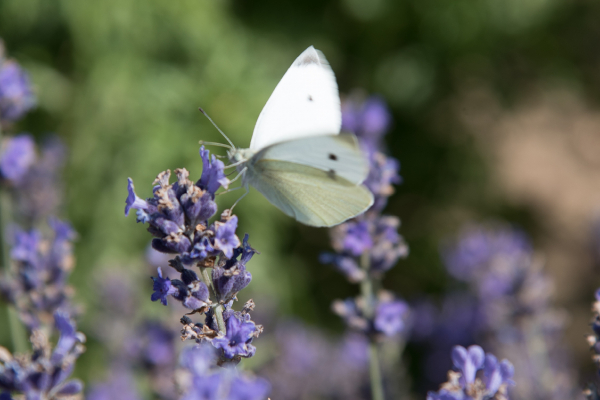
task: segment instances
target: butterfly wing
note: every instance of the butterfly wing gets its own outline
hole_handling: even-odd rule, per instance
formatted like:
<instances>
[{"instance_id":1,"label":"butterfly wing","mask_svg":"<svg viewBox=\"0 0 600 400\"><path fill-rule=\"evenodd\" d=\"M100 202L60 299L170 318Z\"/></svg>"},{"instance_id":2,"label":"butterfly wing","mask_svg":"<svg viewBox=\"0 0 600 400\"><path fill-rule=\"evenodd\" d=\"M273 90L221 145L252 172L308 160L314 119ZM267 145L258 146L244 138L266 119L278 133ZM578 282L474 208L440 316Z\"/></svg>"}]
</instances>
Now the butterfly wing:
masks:
<instances>
[{"instance_id":1,"label":"butterfly wing","mask_svg":"<svg viewBox=\"0 0 600 400\"><path fill-rule=\"evenodd\" d=\"M307 225L318 227L329 227L339 224L364 212L373 204L373 194L363 185L356 185L337 175L319 169L304 165L290 162L277 160L260 159L249 166L245 178L245 182L256 188L260 192L274 205L280 209L286 214Z\"/></svg>"},{"instance_id":2,"label":"butterfly wing","mask_svg":"<svg viewBox=\"0 0 600 400\"><path fill-rule=\"evenodd\" d=\"M342 133L338 135L324 135L298 139L274 144L268 147L256 155L257 159L286 161L311 167L339 176L356 185L362 183L368 174L368 164L358 144L356 137L350 133Z\"/></svg>"},{"instance_id":3,"label":"butterfly wing","mask_svg":"<svg viewBox=\"0 0 600 400\"><path fill-rule=\"evenodd\" d=\"M256 151L263 149L272 144L303 137L331 134L339 134L341 126L341 109L338 89L334 74L322 53L311 46L299 56L285 74L273 92L262 111L257 121L251 141L250 148Z\"/></svg>"}]
</instances>

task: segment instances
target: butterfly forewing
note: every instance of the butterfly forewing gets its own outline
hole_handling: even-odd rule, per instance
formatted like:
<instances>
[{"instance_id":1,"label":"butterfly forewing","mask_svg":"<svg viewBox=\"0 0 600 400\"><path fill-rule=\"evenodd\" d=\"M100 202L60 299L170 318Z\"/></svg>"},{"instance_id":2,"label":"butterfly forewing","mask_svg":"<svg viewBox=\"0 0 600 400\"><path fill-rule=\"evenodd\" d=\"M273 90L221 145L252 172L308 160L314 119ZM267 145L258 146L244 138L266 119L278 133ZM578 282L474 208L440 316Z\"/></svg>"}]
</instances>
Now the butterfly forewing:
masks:
<instances>
[{"instance_id":1,"label":"butterfly forewing","mask_svg":"<svg viewBox=\"0 0 600 400\"><path fill-rule=\"evenodd\" d=\"M334 74L322 53L311 46L298 57L282 78L264 107L257 121L251 141L250 149L257 151L275 143L306 137L339 133L341 125L341 110L338 89Z\"/></svg>"}]
</instances>

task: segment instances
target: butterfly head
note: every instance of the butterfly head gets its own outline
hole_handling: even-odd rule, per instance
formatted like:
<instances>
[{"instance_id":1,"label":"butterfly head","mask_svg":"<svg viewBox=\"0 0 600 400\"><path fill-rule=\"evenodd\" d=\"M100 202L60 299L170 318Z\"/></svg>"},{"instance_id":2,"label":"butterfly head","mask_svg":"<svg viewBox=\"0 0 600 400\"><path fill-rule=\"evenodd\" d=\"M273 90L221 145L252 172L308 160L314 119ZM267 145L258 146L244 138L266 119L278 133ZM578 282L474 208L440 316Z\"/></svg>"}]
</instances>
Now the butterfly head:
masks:
<instances>
[{"instance_id":1,"label":"butterfly head","mask_svg":"<svg viewBox=\"0 0 600 400\"><path fill-rule=\"evenodd\" d=\"M250 160L255 153L253 150L249 149L231 148L227 153L229 159L232 164L240 165L245 163L246 161Z\"/></svg>"}]
</instances>

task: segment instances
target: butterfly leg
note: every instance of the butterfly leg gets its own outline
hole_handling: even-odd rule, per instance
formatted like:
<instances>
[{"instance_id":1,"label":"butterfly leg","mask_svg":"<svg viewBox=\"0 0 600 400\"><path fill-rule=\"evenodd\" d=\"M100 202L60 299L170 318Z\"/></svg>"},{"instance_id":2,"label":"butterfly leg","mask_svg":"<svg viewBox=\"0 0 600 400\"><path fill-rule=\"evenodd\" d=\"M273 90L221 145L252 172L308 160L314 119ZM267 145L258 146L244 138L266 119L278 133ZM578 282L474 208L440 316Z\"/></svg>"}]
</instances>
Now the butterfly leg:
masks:
<instances>
[{"instance_id":1,"label":"butterfly leg","mask_svg":"<svg viewBox=\"0 0 600 400\"><path fill-rule=\"evenodd\" d=\"M240 187L236 187L231 189L226 190L222 192L217 193L217 195L221 195L237 190L242 188L244 186L238 186Z\"/></svg>"},{"instance_id":2,"label":"butterfly leg","mask_svg":"<svg viewBox=\"0 0 600 400\"><path fill-rule=\"evenodd\" d=\"M244 174L247 170L247 167L241 170L236 177L232 179L229 183L230 184L234 182L240 178L240 177L244 175Z\"/></svg>"},{"instance_id":3,"label":"butterfly leg","mask_svg":"<svg viewBox=\"0 0 600 400\"><path fill-rule=\"evenodd\" d=\"M249 193L249 189L248 185L246 185L244 186L246 190L244 194L236 200L236 201L230 209L231 213L232 212L234 208L240 201L243 198Z\"/></svg>"}]
</instances>

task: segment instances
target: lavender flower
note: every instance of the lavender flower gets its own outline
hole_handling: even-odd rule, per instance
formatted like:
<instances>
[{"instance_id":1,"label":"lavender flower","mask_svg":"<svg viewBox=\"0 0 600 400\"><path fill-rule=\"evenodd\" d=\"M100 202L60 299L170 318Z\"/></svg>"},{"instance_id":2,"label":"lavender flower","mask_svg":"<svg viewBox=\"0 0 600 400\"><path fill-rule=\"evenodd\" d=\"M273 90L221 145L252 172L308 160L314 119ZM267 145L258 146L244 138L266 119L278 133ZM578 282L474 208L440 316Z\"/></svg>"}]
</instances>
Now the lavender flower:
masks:
<instances>
[{"instance_id":1,"label":"lavender flower","mask_svg":"<svg viewBox=\"0 0 600 400\"><path fill-rule=\"evenodd\" d=\"M11 198L2 201L14 200L12 216L28 225L41 228L25 231L15 225L8 230L0 225L0 233L9 232L11 249L3 257L9 259L0 279L0 296L14 306L21 321L29 331L32 352L15 356L5 349L0 347L0 392L3 399L11 398L11 392L16 398L37 399L67 399L79 394L83 387L81 382L73 379L69 380L75 361L84 350L85 335L77 331L72 317L76 314L76 309L70 302L72 291L67 282L69 274L74 267L72 243L76 235L68 223L59 221L54 216L59 197L60 188L55 179L57 168L51 168L49 160L55 161L46 146L41 153L41 157L37 157L34 141L30 135L23 134L3 139L0 157L0 172L6 189L10 190ZM16 62L4 59L3 47L0 42L0 130L20 118L33 106L35 101L27 75ZM56 345L52 347L49 340L54 331L58 334ZM18 331L20 327L12 320L8 320L13 332ZM20 335L12 335L17 348ZM41 227L47 222L48 228Z\"/></svg>"},{"instance_id":2,"label":"lavender flower","mask_svg":"<svg viewBox=\"0 0 600 400\"><path fill-rule=\"evenodd\" d=\"M374 151L382 147L382 139L389 129L392 121L390 112L385 102L381 97L375 96L369 97L366 101L362 102L354 96L342 103L342 129L350 131L356 134L368 144L368 148Z\"/></svg>"},{"instance_id":3,"label":"lavender flower","mask_svg":"<svg viewBox=\"0 0 600 400\"><path fill-rule=\"evenodd\" d=\"M212 340L212 344L218 349L222 349L223 354L226 358L231 359L237 356L242 357L250 357L255 353L256 349L251 343L257 330L256 326L253 321L246 321L243 315L238 317L233 312L226 320L227 332L224 337L218 337Z\"/></svg>"},{"instance_id":4,"label":"lavender flower","mask_svg":"<svg viewBox=\"0 0 600 400\"><path fill-rule=\"evenodd\" d=\"M14 262L11 275L3 278L0 282L0 294L15 306L24 324L31 330L37 328L51 320L57 309L73 314L75 310L70 303L70 289L66 282L69 274L73 267L72 240L76 237L70 225L58 220L51 220L50 225L52 236L48 237L35 230L28 232L13 227L13 244L11 252L11 257Z\"/></svg>"},{"instance_id":5,"label":"lavender flower","mask_svg":"<svg viewBox=\"0 0 600 400\"><path fill-rule=\"evenodd\" d=\"M160 300L163 305L167 306L167 296L176 294L180 294L179 293L178 289L172 285L171 281L168 277L163 279L162 271L159 266L157 270L159 276L157 278L151 277L154 282L153 288L154 292L151 297L151 300L154 301Z\"/></svg>"},{"instance_id":6,"label":"lavender flower","mask_svg":"<svg viewBox=\"0 0 600 400\"><path fill-rule=\"evenodd\" d=\"M514 390L520 398L559 399L576 397L577 389L566 350L561 339L564 319L561 313L550 306L551 284L542 269L542 265L535 256L527 238L521 231L500 225L487 227L471 225L465 228L453 245L446 245L442 253L448 271L455 277L468 283L475 300L480 318L475 336L480 338L496 352L500 351L511 359L521 372L522 383ZM534 339L537 344L535 348L530 345Z\"/></svg>"},{"instance_id":7,"label":"lavender flower","mask_svg":"<svg viewBox=\"0 0 600 400\"><path fill-rule=\"evenodd\" d=\"M486 400L503 400L508 399L508 386L514 385L512 378L514 374L514 366L507 360L497 361L496 357L490 353L486 354L480 346L472 345L468 349L457 345L452 351L452 358L456 371L448 372L448 382L444 383L438 392L429 392L426 400L473 400L477 399Z\"/></svg>"},{"instance_id":8,"label":"lavender flower","mask_svg":"<svg viewBox=\"0 0 600 400\"><path fill-rule=\"evenodd\" d=\"M65 159L65 147L57 137L52 137L44 141L38 157L33 139L29 134L21 134L14 137L8 137L4 139L0 159L0 173L7 188L10 192L14 211L19 220L23 220L30 224L34 225L52 216L57 214L62 200L62 185L60 181L60 172Z\"/></svg>"},{"instance_id":9,"label":"lavender flower","mask_svg":"<svg viewBox=\"0 0 600 400\"><path fill-rule=\"evenodd\" d=\"M36 101L28 75L15 61L3 59L2 49L0 45L0 121L7 122L12 122L18 120L28 111L35 106Z\"/></svg>"},{"instance_id":10,"label":"lavender flower","mask_svg":"<svg viewBox=\"0 0 600 400\"><path fill-rule=\"evenodd\" d=\"M333 311L345 320L348 326L354 330L370 335L383 336L394 336L407 333L410 312L410 308L407 303L399 299L395 299L390 292L381 291L377 299L373 318L368 318L364 313L364 305L365 299L361 297L354 299L347 299L343 301L338 300L333 303Z\"/></svg>"},{"instance_id":11,"label":"lavender flower","mask_svg":"<svg viewBox=\"0 0 600 400\"><path fill-rule=\"evenodd\" d=\"M393 267L399 259L407 256L408 248L402 237L398 232L400 221L397 217L382 215L382 211L394 190L392 185L400 182L398 161L385 155L383 151L383 137L389 128L391 117L383 100L377 97L372 97L361 103L353 99L344 102L342 109L343 128L354 132L357 136L364 153L369 162L369 173L364 183L374 195L374 205L362 215L339 225L331 230L332 244L337 254L328 253L321 255L320 262L333 264L351 283L361 283L361 296L343 301L338 300L333 303L333 310L344 319L349 327L362 333L368 337L372 346L371 371L379 371L375 342L382 337L405 334L410 309L407 304L384 291L375 292L372 287L378 287L384 273ZM383 385L381 379L374 379L371 385L373 398L381 398L383 391Z\"/></svg>"},{"instance_id":12,"label":"lavender flower","mask_svg":"<svg viewBox=\"0 0 600 400\"><path fill-rule=\"evenodd\" d=\"M0 158L0 172L3 178L13 183L20 183L30 168L36 160L35 143L30 134L22 134L5 140Z\"/></svg>"},{"instance_id":13,"label":"lavender flower","mask_svg":"<svg viewBox=\"0 0 600 400\"><path fill-rule=\"evenodd\" d=\"M203 259L216 256L222 253L220 246L224 247L225 252L230 254L237 238L234 233L238 218L232 215L233 222L228 223L229 219L226 215L223 220L211 225L207 222L216 212L217 208L214 202L214 185L210 185L210 190L199 182L195 184L188 179L190 173L184 169L175 170L178 180L174 183L169 185L170 171L161 172L155 181L154 197L144 201L135 194L132 179L128 181L128 196L126 202L125 214L128 215L130 209L137 209L137 222L149 223L149 231L156 237L152 243L153 248L164 253L180 254L180 260L186 265L192 265ZM218 175L218 168L209 163L211 174ZM221 167L222 173L222 163L217 160ZM202 149L202 154L208 153Z\"/></svg>"},{"instance_id":14,"label":"lavender flower","mask_svg":"<svg viewBox=\"0 0 600 400\"><path fill-rule=\"evenodd\" d=\"M265 365L261 372L273 383L273 392L270 398L282 400L329 398L335 399L356 400L365 398L364 390L368 388L368 340L361 334L347 334L342 337L331 338L325 335L322 331L308 327L297 321L284 321L277 324L275 331L276 357L269 363Z\"/></svg>"},{"instance_id":15,"label":"lavender flower","mask_svg":"<svg viewBox=\"0 0 600 400\"><path fill-rule=\"evenodd\" d=\"M186 376L187 385L182 400L194 400L198 399L209 400L265 400L269 394L270 386L266 380L243 375L239 372L232 368L213 368L216 355L213 349L204 345L199 345L191 348L187 348L182 355L182 369L179 374Z\"/></svg>"},{"instance_id":16,"label":"lavender flower","mask_svg":"<svg viewBox=\"0 0 600 400\"><path fill-rule=\"evenodd\" d=\"M91 386L90 390L86 396L87 400L139 400L141 398L136 389L134 380L128 368L120 365L114 365L110 367L111 373L109 379L101 383L97 383Z\"/></svg>"},{"instance_id":17,"label":"lavender flower","mask_svg":"<svg viewBox=\"0 0 600 400\"><path fill-rule=\"evenodd\" d=\"M86 398L100 400L109 398L124 399L140 399L141 395L136 388L136 378L141 372L145 377L146 383L144 392L152 392L153 396L165 400L174 400L179 398L174 382L174 375L177 362L177 333L166 324L156 321L143 320L135 324L140 309L139 298L132 289L135 285L135 277L119 268L102 270L97 277L100 298L99 302L104 306L96 311L92 333L108 354L110 360L109 373L107 379L92 384Z\"/></svg>"},{"instance_id":18,"label":"lavender flower","mask_svg":"<svg viewBox=\"0 0 600 400\"><path fill-rule=\"evenodd\" d=\"M153 277L153 293L150 299L166 305L169 297L178 301L193 313L206 314L204 323L194 323L188 315L181 318L183 339L193 339L199 343L210 342L218 350L223 362L231 361L236 364L243 357L252 357L256 349L250 344L263 330L251 320L249 312L254 308L254 302L248 302L240 313L231 308L238 292L250 283L252 276L245 266L256 252L248 243L248 234L241 243L236 233L238 218L227 210L222 213L220 219L211 223L210 219L217 213L217 207L214 198L219 189L228 185L229 181L224 174L224 165L202 147L199 152L203 162L203 169L200 179L195 183L189 180L189 172L184 169L176 169L177 182L170 183L170 170L160 173L154 183L153 196L145 201L135 194L132 180L128 179L128 193L125 210L126 216L132 208L137 210L137 221L150 224L148 230L155 236L151 245L157 251L174 255L168 264L180 274L180 279L171 279L163 275L162 270L158 267L158 277Z\"/></svg>"},{"instance_id":19,"label":"lavender flower","mask_svg":"<svg viewBox=\"0 0 600 400\"><path fill-rule=\"evenodd\" d=\"M382 98L376 96L372 96L363 101L357 96L351 96L349 100L345 101L342 106L342 129L348 130L356 134L370 164L369 174L364 183L374 194L375 200L372 209L381 211L387 203L387 198L394 193L393 185L402 183L398 173L400 166L398 160L385 155L384 150L383 138L388 131L391 124L391 114Z\"/></svg>"},{"instance_id":20,"label":"lavender flower","mask_svg":"<svg viewBox=\"0 0 600 400\"><path fill-rule=\"evenodd\" d=\"M411 334L411 339L425 350L422 359L422 382L417 382L418 386L428 388L444 379L448 370L452 365L447 356L456 344L466 346L476 343L476 338L484 332L485 324L480 305L476 298L464 293L450 293L443 298L443 302L439 310L431 301L422 300L412 305Z\"/></svg>"},{"instance_id":21,"label":"lavender flower","mask_svg":"<svg viewBox=\"0 0 600 400\"><path fill-rule=\"evenodd\" d=\"M66 313L56 312L54 316L57 329L60 335L57 345L52 349L47 337L41 330L34 330L31 336L31 341L34 352L26 356L15 357L5 348L0 347L0 389L10 392L19 392L24 394L27 399L51 398L66 399L81 392L83 385L79 380L68 380L74 366L74 362L84 350L82 343L85 342L85 336L81 333L76 331L74 323Z\"/></svg>"}]
</instances>

